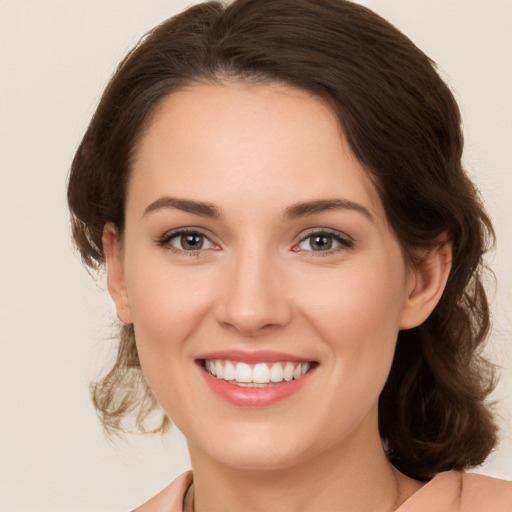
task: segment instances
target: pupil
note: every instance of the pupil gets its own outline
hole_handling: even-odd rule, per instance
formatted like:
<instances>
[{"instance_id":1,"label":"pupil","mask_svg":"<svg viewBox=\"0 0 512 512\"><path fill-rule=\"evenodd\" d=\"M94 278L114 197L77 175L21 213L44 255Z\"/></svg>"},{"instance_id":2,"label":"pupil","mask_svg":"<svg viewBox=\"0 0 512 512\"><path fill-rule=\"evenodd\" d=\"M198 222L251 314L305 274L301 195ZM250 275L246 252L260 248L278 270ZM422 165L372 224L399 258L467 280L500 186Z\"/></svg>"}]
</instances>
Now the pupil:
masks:
<instances>
[{"instance_id":1,"label":"pupil","mask_svg":"<svg viewBox=\"0 0 512 512\"><path fill-rule=\"evenodd\" d=\"M186 249L196 249L202 245L202 235L194 234L186 234L188 235L183 235L181 238L182 246Z\"/></svg>"},{"instance_id":2,"label":"pupil","mask_svg":"<svg viewBox=\"0 0 512 512\"><path fill-rule=\"evenodd\" d=\"M313 250L331 249L332 245L332 238L327 236L321 235L314 237L312 246Z\"/></svg>"}]
</instances>

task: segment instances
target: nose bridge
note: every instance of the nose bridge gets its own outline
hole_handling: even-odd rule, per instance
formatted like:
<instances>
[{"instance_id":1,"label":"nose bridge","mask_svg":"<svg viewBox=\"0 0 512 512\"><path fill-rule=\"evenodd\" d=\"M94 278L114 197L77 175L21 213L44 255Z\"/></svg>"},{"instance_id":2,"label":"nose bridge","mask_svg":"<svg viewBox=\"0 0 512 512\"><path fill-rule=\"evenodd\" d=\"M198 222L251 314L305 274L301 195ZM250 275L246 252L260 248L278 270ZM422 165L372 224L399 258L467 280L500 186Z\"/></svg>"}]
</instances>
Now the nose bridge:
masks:
<instances>
[{"instance_id":1,"label":"nose bridge","mask_svg":"<svg viewBox=\"0 0 512 512\"><path fill-rule=\"evenodd\" d=\"M231 326L241 333L254 336L264 328L272 326L284 326L291 318L291 306L286 295L285 277L277 256L267 247L263 247L254 240L246 240L231 254L225 269L223 289L217 309L218 321L222 324Z\"/></svg>"}]
</instances>

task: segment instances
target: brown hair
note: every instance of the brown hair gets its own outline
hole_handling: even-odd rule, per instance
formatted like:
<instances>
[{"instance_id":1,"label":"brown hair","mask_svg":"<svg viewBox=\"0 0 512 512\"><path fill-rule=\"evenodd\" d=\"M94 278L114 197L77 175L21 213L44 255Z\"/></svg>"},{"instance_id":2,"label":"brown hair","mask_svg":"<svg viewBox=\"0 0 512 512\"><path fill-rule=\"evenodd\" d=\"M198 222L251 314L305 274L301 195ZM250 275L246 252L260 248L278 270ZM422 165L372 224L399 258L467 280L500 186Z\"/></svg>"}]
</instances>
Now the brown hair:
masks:
<instances>
[{"instance_id":1,"label":"brown hair","mask_svg":"<svg viewBox=\"0 0 512 512\"><path fill-rule=\"evenodd\" d=\"M392 369L379 401L379 427L389 458L398 469L412 477L425 480L444 470L465 468L482 463L496 443L496 428L485 400L493 385L492 366L481 357L481 345L489 329L489 309L482 283L482 257L493 240L493 228L461 163L463 145L460 114L452 93L439 76L432 61L392 25L364 7L342 0L237 0L227 6L215 1L196 5L150 31L123 60L106 89L74 159L69 180L68 199L72 215L73 236L85 264L96 269L103 264L102 233L105 223L112 221L122 233L124 221L124 198L131 160L142 132L163 97L191 83L235 79L256 82L282 82L310 92L326 100L338 117L352 150L374 180L389 220L406 252L412 256L414 248L431 248L445 232L453 246L453 266L444 294L428 320L416 328L400 332ZM146 415L159 407L141 376L132 326L124 326L121 333L117 359L111 371L92 387L94 402L107 431L120 430L126 417L135 415L137 426L143 431ZM165 416L160 427L165 428L168 421Z\"/></svg>"}]
</instances>

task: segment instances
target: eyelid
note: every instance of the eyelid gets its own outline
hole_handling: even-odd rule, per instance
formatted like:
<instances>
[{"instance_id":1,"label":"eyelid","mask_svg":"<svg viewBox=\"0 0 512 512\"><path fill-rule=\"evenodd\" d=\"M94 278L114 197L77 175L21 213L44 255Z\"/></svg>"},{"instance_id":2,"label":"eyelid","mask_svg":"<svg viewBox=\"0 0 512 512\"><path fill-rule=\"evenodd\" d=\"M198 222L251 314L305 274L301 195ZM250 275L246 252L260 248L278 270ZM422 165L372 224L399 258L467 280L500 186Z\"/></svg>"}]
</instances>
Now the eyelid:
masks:
<instances>
[{"instance_id":1,"label":"eyelid","mask_svg":"<svg viewBox=\"0 0 512 512\"><path fill-rule=\"evenodd\" d=\"M210 248L206 249L188 250L180 249L171 245L170 242L172 239L181 235L194 234L200 235L207 239L213 246L218 248L218 244L213 240L211 236L207 234L204 229L193 227L185 227L169 230L156 240L157 245L170 251L181 255L192 256L197 256L213 249Z\"/></svg>"},{"instance_id":2,"label":"eyelid","mask_svg":"<svg viewBox=\"0 0 512 512\"><path fill-rule=\"evenodd\" d=\"M320 256L326 256L353 248L354 244L354 239L345 233L328 228L320 227L308 229L305 233L301 234L300 240L296 243L292 249L295 252L307 253L307 255ZM297 248L300 244L313 235L327 235L333 237L340 245L340 246L324 251L302 250Z\"/></svg>"},{"instance_id":3,"label":"eyelid","mask_svg":"<svg viewBox=\"0 0 512 512\"><path fill-rule=\"evenodd\" d=\"M342 240L353 243L354 239L349 235L341 231L335 229L323 227L315 227L313 228L308 228L305 232L301 233L300 241L305 240L304 239L313 234L326 234L341 238Z\"/></svg>"}]
</instances>

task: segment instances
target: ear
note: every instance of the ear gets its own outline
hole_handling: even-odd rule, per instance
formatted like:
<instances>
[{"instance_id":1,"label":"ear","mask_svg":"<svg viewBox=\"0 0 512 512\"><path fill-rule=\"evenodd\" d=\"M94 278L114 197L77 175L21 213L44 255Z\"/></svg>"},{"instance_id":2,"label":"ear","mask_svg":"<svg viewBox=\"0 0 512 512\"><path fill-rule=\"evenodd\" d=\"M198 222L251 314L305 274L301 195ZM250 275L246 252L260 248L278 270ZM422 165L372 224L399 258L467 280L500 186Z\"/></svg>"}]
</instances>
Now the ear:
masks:
<instances>
[{"instance_id":1,"label":"ear","mask_svg":"<svg viewBox=\"0 0 512 512\"><path fill-rule=\"evenodd\" d=\"M446 236L442 238L434 249L430 249L425 253L418 255L418 259L410 271L408 290L401 318L400 329L409 329L420 325L427 319L439 301L445 288L452 266L452 244L446 240Z\"/></svg>"},{"instance_id":2,"label":"ear","mask_svg":"<svg viewBox=\"0 0 512 512\"><path fill-rule=\"evenodd\" d=\"M109 292L115 304L119 320L125 324L132 324L131 313L125 283L122 257L121 242L116 229L113 223L110 222L105 224L102 238L103 250L107 268L107 284Z\"/></svg>"}]
</instances>

